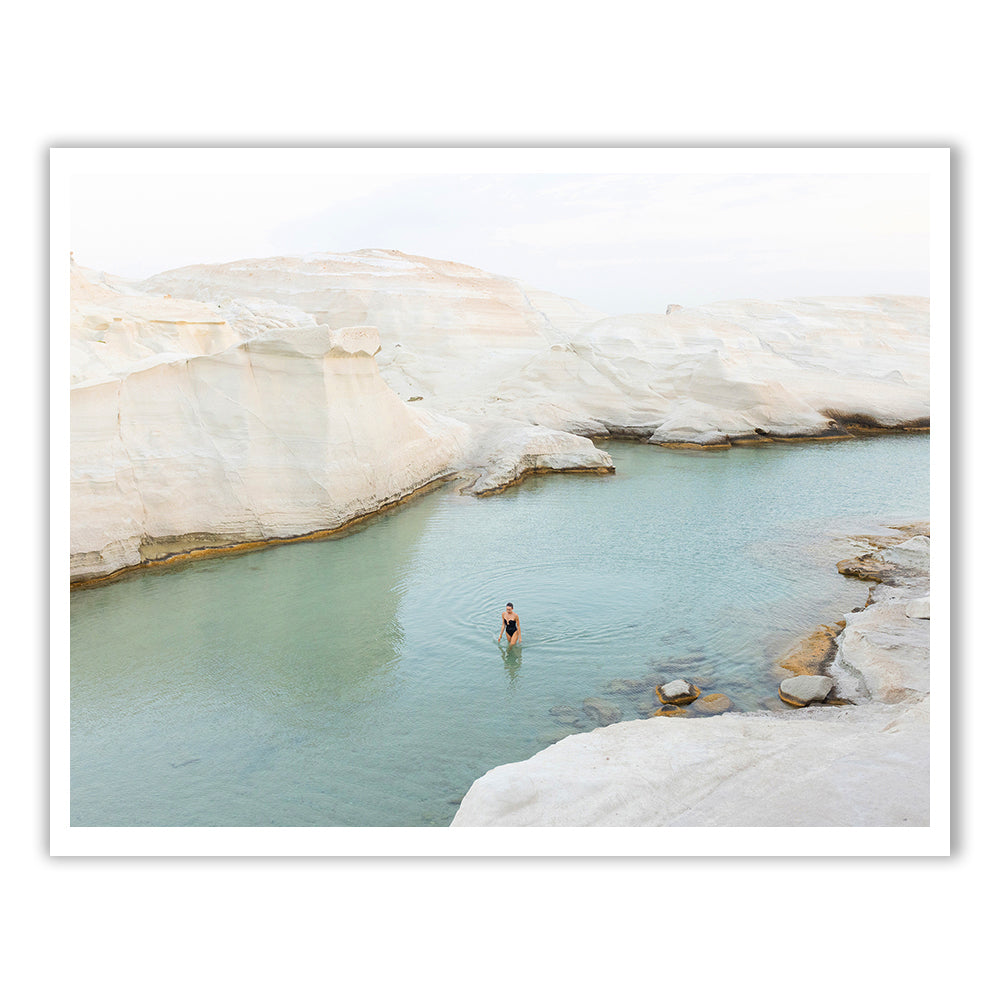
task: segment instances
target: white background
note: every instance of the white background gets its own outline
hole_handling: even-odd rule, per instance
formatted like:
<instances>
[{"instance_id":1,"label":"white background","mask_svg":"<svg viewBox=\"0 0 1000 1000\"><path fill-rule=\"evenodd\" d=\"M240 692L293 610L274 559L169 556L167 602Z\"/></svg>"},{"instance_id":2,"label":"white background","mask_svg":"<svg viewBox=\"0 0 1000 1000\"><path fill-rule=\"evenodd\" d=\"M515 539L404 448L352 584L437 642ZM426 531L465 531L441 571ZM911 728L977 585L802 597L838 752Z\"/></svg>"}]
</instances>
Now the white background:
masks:
<instances>
[{"instance_id":1,"label":"white background","mask_svg":"<svg viewBox=\"0 0 1000 1000\"><path fill-rule=\"evenodd\" d=\"M19 995L46 997L81 990L105 997L389 995L428 989L451 997L686 990L700 998L760 989L772 996L880 996L891 993L978 995L993 943L996 726L989 697L973 681L997 659L986 641L993 595L989 574L994 449L980 428L996 353L995 320L985 309L996 275L996 80L983 7L962 1L943 10L898 3L722 3L679 9L627 2L591 12L579 5L430 3L342 6L289 3L270 10L182 2L164 8L115 3L22 7L5 17L4 213L8 554L4 591L8 644L4 740L5 978ZM48 840L49 472L49 421L47 149L55 145L255 145L952 146L952 367L953 422L952 647L952 858L286 859L51 859ZM812 839L809 830L775 832L775 842L797 855Z\"/></svg>"}]
</instances>

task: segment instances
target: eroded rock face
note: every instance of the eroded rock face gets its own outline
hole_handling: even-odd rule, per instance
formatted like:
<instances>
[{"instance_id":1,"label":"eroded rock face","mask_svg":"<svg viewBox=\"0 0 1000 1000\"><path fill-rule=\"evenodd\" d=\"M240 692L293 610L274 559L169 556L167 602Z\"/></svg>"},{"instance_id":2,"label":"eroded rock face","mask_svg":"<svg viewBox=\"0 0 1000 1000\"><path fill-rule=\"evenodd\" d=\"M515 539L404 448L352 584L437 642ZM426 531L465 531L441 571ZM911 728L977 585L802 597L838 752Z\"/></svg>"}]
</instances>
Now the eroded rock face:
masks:
<instances>
[{"instance_id":1,"label":"eroded rock face","mask_svg":"<svg viewBox=\"0 0 1000 1000\"><path fill-rule=\"evenodd\" d=\"M493 493L529 474L554 471L613 472L611 458L590 439L622 434L669 446L727 447L735 442L842 433L846 425L917 425L928 420L927 300L889 297L849 300L746 301L670 310L665 314L608 317L579 303L464 265L384 250L189 266L134 284L75 265L71 266L72 580L83 580L195 547L285 538L332 528L453 472L467 477L472 494Z\"/></svg>"},{"instance_id":2,"label":"eroded rock face","mask_svg":"<svg viewBox=\"0 0 1000 1000\"><path fill-rule=\"evenodd\" d=\"M408 408L384 383L374 362L378 334L369 328L338 331L316 325L259 336L208 355L162 357L115 375L76 384L71 391L71 580L98 578L128 567L198 550L297 537L339 526L400 499L448 472L467 444L467 428L453 420Z\"/></svg>"},{"instance_id":3,"label":"eroded rock face","mask_svg":"<svg viewBox=\"0 0 1000 1000\"><path fill-rule=\"evenodd\" d=\"M845 427L920 425L929 419L928 302L918 297L799 299L770 303L749 300L670 310L665 314L606 316L584 305L466 265L381 250L191 266L156 275L137 286L142 292L223 305L246 300L267 301L331 326L370 325L380 329L383 347L379 360L385 380L404 400L419 396L426 405L460 418L487 413L581 435L632 434L664 444L727 445L732 441L842 433Z\"/></svg>"}]
</instances>

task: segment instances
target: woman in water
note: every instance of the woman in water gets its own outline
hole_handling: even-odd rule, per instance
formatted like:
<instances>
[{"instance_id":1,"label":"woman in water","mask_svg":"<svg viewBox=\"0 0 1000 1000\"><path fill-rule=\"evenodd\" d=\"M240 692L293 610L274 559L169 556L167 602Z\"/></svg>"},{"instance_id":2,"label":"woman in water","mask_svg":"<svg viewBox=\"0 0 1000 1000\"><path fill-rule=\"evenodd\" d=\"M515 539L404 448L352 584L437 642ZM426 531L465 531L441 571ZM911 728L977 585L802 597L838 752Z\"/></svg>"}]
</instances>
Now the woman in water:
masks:
<instances>
[{"instance_id":1,"label":"woman in water","mask_svg":"<svg viewBox=\"0 0 1000 1000\"><path fill-rule=\"evenodd\" d=\"M513 603L508 603L505 610L502 615L502 629L498 639L499 643L502 639L505 631L507 635L509 646L519 644L521 640L521 635L519 617L513 612Z\"/></svg>"}]
</instances>

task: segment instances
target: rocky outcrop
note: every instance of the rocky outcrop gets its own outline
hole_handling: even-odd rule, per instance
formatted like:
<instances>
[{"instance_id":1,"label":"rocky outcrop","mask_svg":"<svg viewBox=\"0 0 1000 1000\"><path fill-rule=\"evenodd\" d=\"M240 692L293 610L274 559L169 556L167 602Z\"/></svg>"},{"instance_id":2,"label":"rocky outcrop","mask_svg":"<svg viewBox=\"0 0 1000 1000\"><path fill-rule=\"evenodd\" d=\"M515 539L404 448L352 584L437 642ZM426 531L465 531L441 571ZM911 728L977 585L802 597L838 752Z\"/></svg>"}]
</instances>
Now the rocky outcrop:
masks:
<instances>
[{"instance_id":1,"label":"rocky outcrop","mask_svg":"<svg viewBox=\"0 0 1000 1000\"><path fill-rule=\"evenodd\" d=\"M501 491L533 474L580 471L603 474L615 472L611 456L597 448L591 440L560 431L508 421L487 422L471 419L470 426L473 430L475 444L466 455L466 465L474 469L472 482L465 490L475 495L483 496Z\"/></svg>"},{"instance_id":2,"label":"rocky outcrop","mask_svg":"<svg viewBox=\"0 0 1000 1000\"><path fill-rule=\"evenodd\" d=\"M882 568L882 582L873 589L869 606L848 615L831 671L839 692L847 698L888 702L921 701L930 696L930 609L929 590L930 538L928 528L871 556L873 564Z\"/></svg>"},{"instance_id":3,"label":"rocky outcrop","mask_svg":"<svg viewBox=\"0 0 1000 1000\"><path fill-rule=\"evenodd\" d=\"M467 428L457 422L408 407L384 383L375 363L379 335L370 328L331 329L315 325L278 330L227 346L212 354L158 356L120 373L77 383L71 390L71 580L78 582L104 577L130 567L217 549L305 536L338 527L399 500L449 472L466 445Z\"/></svg>"},{"instance_id":4,"label":"rocky outcrop","mask_svg":"<svg viewBox=\"0 0 1000 1000\"><path fill-rule=\"evenodd\" d=\"M379 250L189 266L134 283L71 265L71 581L89 581L159 559L328 531L454 473L473 495L493 494L531 474L568 471L613 472L612 460L593 441L622 435L675 447L721 447L787 438L837 436L859 428L924 426L928 421L927 300L911 298L817 299L769 303L749 301L670 309L664 314L609 317L576 302L465 265Z\"/></svg>"},{"instance_id":5,"label":"rocky outcrop","mask_svg":"<svg viewBox=\"0 0 1000 1000\"><path fill-rule=\"evenodd\" d=\"M452 822L453 826L927 826L930 812L929 647L929 528L922 525L873 541L872 561L895 572L892 581L874 587L869 607L847 614L827 676L797 672L780 683L780 698L795 709L696 717L723 706L724 695L712 694L696 699L685 708L665 705L653 718L614 725L563 739L528 760L497 767L475 781ZM691 683L679 680L658 690L684 693ZM834 690L852 698L853 704L825 701Z\"/></svg>"},{"instance_id":6,"label":"rocky outcrop","mask_svg":"<svg viewBox=\"0 0 1000 1000\"><path fill-rule=\"evenodd\" d=\"M873 703L863 711L856 708L811 708L760 715L729 713L709 718L657 718L627 722L567 737L524 762L496 768L477 780L460 804L451 826L577 826L581 827L698 826L852 827L921 825L928 823L928 704L908 706Z\"/></svg>"},{"instance_id":7,"label":"rocky outcrop","mask_svg":"<svg viewBox=\"0 0 1000 1000\"><path fill-rule=\"evenodd\" d=\"M379 363L387 383L404 399L421 397L421 404L461 418L487 414L586 436L626 434L672 445L718 445L790 437L837 435L881 427L923 427L929 419L928 300L888 296L853 299L798 299L772 303L748 300L669 310L666 314L606 316L582 304L465 265L382 250L366 250L348 254L317 254L307 258L276 258L187 267L159 274L137 286L143 293L184 298L232 309L234 301L266 300L331 326L372 325L380 330L384 344Z\"/></svg>"},{"instance_id":8,"label":"rocky outcrop","mask_svg":"<svg viewBox=\"0 0 1000 1000\"><path fill-rule=\"evenodd\" d=\"M813 675L822 673L832 662L837 652L837 638L844 626L845 622L840 622L833 625L821 625L811 634L800 642L796 647L783 657L779 665L780 669L796 675Z\"/></svg>"}]
</instances>

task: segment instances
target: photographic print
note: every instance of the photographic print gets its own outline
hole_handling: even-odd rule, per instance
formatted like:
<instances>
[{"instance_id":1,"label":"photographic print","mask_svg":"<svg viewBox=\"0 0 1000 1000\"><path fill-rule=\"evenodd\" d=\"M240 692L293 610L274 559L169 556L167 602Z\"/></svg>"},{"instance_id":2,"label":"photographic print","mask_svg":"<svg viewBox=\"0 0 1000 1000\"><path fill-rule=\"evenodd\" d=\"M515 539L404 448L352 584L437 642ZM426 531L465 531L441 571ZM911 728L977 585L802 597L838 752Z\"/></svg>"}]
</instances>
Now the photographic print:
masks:
<instances>
[{"instance_id":1,"label":"photographic print","mask_svg":"<svg viewBox=\"0 0 1000 1000\"><path fill-rule=\"evenodd\" d=\"M948 854L948 149L487 149L52 149L52 376L54 468L56 560L69 556L69 581L54 572L53 723L52 853L261 854ZM773 828L802 829L790 842Z\"/></svg>"}]
</instances>

